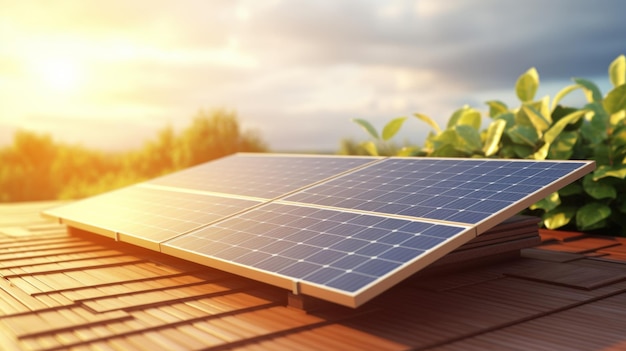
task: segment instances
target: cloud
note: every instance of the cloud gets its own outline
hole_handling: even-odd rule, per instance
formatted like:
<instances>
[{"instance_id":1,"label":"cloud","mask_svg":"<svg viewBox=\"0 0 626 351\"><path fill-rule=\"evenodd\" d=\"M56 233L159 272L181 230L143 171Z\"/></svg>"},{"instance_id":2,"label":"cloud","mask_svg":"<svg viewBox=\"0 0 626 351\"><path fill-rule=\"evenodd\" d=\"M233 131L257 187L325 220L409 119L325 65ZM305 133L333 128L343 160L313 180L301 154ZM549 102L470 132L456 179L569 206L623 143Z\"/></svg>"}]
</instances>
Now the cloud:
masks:
<instances>
[{"instance_id":1,"label":"cloud","mask_svg":"<svg viewBox=\"0 0 626 351\"><path fill-rule=\"evenodd\" d=\"M23 2L14 2L0 13L0 31L6 34L0 41L0 61L19 66L20 58L13 53L43 42L57 42L77 52L76 57L88 63L97 86L88 91L76 106L90 106L95 110L118 104L114 111L130 114L116 118L152 120L161 124L170 121L182 125L200 108L231 108L237 110L244 124L258 128L274 149L320 148L332 150L343 136L365 137L349 120L354 117L367 118L379 127L392 117L423 111L443 123L452 111L466 103L480 103L487 92L507 91L511 96L516 77L532 66L537 67L543 82L566 82L573 76L592 78L605 77L608 64L624 50L626 2L615 0L584 1L580 0L527 1L497 0L456 0L380 1L368 0L325 1L189 1L183 2L114 0L94 3L66 0L47 7ZM17 82L16 69L0 68L0 82L26 87L23 82ZM22 116L41 115L42 111L13 103L14 114ZM418 121L407 125L411 136L423 136L427 131ZM58 116L62 111L56 110L50 114Z\"/></svg>"}]
</instances>

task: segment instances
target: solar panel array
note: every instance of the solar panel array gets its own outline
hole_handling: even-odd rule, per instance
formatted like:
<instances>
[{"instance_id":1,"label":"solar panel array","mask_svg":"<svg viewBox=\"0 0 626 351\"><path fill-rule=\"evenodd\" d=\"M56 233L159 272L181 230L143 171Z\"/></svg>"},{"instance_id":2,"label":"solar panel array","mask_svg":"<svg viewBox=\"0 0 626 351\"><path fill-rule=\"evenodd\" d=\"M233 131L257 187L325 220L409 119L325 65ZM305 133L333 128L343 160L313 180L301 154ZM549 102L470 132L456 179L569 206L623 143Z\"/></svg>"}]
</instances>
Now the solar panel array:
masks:
<instances>
[{"instance_id":1,"label":"solar panel array","mask_svg":"<svg viewBox=\"0 0 626 351\"><path fill-rule=\"evenodd\" d=\"M358 306L495 225L592 170L595 164L588 161L552 161L306 156L262 154L237 154L134 186L50 210L46 214L78 228L92 231L282 287L299 294L310 295L353 307Z\"/></svg>"}]
</instances>

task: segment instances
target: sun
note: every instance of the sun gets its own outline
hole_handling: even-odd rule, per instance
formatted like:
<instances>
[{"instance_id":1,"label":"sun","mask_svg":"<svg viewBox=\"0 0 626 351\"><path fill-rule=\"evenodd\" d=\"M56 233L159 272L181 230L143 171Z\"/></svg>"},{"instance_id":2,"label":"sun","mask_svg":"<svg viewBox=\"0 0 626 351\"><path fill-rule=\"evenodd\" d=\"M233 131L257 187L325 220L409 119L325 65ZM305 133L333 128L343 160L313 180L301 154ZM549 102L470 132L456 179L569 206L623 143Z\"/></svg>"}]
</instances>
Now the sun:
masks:
<instances>
[{"instance_id":1,"label":"sun","mask_svg":"<svg viewBox=\"0 0 626 351\"><path fill-rule=\"evenodd\" d=\"M31 62L35 79L51 92L67 94L68 93L75 93L79 91L85 78L85 73L83 68L79 61L68 57L50 57L43 57Z\"/></svg>"}]
</instances>

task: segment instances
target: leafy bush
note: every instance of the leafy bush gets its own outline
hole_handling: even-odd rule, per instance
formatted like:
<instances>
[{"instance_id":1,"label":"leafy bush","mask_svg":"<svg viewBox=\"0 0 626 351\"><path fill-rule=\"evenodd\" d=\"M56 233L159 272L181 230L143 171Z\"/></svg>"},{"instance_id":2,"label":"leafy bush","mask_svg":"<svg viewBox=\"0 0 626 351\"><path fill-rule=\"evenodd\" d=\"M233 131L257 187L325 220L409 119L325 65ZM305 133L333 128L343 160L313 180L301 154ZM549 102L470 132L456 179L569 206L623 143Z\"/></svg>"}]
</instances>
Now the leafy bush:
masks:
<instances>
[{"instance_id":1,"label":"leafy bush","mask_svg":"<svg viewBox=\"0 0 626 351\"><path fill-rule=\"evenodd\" d=\"M512 109L499 100L487 101L489 121L486 128L482 129L483 118L481 112L466 105L452 113L444 130L430 117L417 113L413 115L433 128L422 147L405 147L394 154L401 155L455 157L519 158L540 160L547 159L580 159L595 160L597 169L582 179L562 189L530 207L528 212L541 216L545 227L552 229L558 228L626 235L626 58L622 54L609 65L609 77L613 87L605 96L596 85L587 79L573 78L574 83L560 90L551 100L549 96L534 100L540 82L538 72L533 67L519 77L514 87L521 106ZM380 135L370 123L362 119L354 119L375 140L364 143L363 147L372 155L385 154L384 147L408 118L399 116L386 124ZM563 106L559 104L564 97L576 90L582 90L588 103L579 108Z\"/></svg>"},{"instance_id":2,"label":"leafy bush","mask_svg":"<svg viewBox=\"0 0 626 351\"><path fill-rule=\"evenodd\" d=\"M191 125L177 134L170 126L160 131L155 139L147 142L141 149L126 152L110 153L87 149L80 146L57 143L48 135L21 130L15 133L12 145L0 149L0 202L27 201L82 198L131 184L237 152L253 152L266 151L266 146L256 134L241 131L235 113L226 111L219 110L211 112L200 111L194 119Z\"/></svg>"}]
</instances>

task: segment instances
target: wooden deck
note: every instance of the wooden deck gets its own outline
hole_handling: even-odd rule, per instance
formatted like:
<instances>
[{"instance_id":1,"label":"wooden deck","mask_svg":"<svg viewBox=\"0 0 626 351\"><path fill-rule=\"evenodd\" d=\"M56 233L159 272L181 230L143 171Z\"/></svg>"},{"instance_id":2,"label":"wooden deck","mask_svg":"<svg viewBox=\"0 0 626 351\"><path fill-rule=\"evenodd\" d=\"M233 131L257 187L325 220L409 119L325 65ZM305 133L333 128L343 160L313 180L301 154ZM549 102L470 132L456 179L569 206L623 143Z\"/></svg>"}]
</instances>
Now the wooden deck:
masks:
<instances>
[{"instance_id":1,"label":"wooden deck","mask_svg":"<svg viewBox=\"0 0 626 351\"><path fill-rule=\"evenodd\" d=\"M473 265L458 264L456 269L433 270L411 278L356 310L325 303L308 312L287 305L287 294L281 289L95 235L69 235L63 226L43 220L38 213L45 208L59 203L0 204L0 315L0 344L3 350L60 350L64 349L135 350L239 349L244 350L407 350L626 350L626 239L589 237L576 233L541 231L542 244L534 248L523 249L518 257L508 256Z\"/></svg>"}]
</instances>

